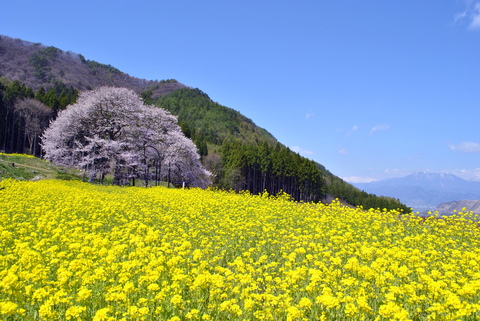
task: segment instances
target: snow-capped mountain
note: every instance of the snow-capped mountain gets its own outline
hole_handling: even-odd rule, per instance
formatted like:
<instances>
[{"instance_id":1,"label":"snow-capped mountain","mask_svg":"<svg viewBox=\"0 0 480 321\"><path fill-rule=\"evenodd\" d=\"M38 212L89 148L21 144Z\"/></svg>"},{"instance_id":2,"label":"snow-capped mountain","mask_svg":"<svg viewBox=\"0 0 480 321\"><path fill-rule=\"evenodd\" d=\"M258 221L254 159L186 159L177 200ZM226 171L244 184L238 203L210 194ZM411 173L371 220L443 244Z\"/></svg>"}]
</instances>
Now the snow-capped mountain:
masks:
<instances>
[{"instance_id":1,"label":"snow-capped mountain","mask_svg":"<svg viewBox=\"0 0 480 321\"><path fill-rule=\"evenodd\" d=\"M468 181L476 182L480 182L480 176L476 176L474 177L469 179Z\"/></svg>"}]
</instances>

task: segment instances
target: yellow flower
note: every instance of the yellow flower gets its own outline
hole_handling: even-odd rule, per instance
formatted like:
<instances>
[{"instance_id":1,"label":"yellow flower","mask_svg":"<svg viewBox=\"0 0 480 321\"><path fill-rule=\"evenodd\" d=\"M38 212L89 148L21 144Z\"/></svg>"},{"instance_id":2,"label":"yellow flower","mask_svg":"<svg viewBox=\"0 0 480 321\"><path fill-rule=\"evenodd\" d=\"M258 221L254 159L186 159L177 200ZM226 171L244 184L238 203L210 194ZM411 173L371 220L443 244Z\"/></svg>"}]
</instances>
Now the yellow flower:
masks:
<instances>
[{"instance_id":1,"label":"yellow flower","mask_svg":"<svg viewBox=\"0 0 480 321\"><path fill-rule=\"evenodd\" d=\"M158 291L160 288L158 284L157 283L153 283L151 284L146 288L150 291Z\"/></svg>"},{"instance_id":2,"label":"yellow flower","mask_svg":"<svg viewBox=\"0 0 480 321\"><path fill-rule=\"evenodd\" d=\"M8 272L6 276L0 281L0 288L3 288L4 291L8 291L14 287L17 283L18 279L18 276L15 274L11 272Z\"/></svg>"},{"instance_id":3,"label":"yellow flower","mask_svg":"<svg viewBox=\"0 0 480 321\"><path fill-rule=\"evenodd\" d=\"M299 305L300 308L311 308L312 304L313 304L311 300L305 297L302 297L300 301L298 305Z\"/></svg>"},{"instance_id":4,"label":"yellow flower","mask_svg":"<svg viewBox=\"0 0 480 321\"><path fill-rule=\"evenodd\" d=\"M220 308L222 311L226 311L238 316L242 315L242 311L239 305L237 304L235 299L231 300L229 300L225 301L220 304Z\"/></svg>"},{"instance_id":5,"label":"yellow flower","mask_svg":"<svg viewBox=\"0 0 480 321\"><path fill-rule=\"evenodd\" d=\"M90 297L91 297L92 291L93 290L87 289L88 288L82 286L77 293L76 300L78 302L84 301Z\"/></svg>"},{"instance_id":6,"label":"yellow flower","mask_svg":"<svg viewBox=\"0 0 480 321\"><path fill-rule=\"evenodd\" d=\"M107 307L108 308L104 308L97 310L93 318L93 321L115 321L115 318L113 317L109 317L108 314L111 310L111 309Z\"/></svg>"},{"instance_id":7,"label":"yellow flower","mask_svg":"<svg viewBox=\"0 0 480 321\"><path fill-rule=\"evenodd\" d=\"M86 307L84 306L72 306L65 311L65 318L68 320L72 319L79 318L81 314L85 311L86 311Z\"/></svg>"},{"instance_id":8,"label":"yellow flower","mask_svg":"<svg viewBox=\"0 0 480 321\"><path fill-rule=\"evenodd\" d=\"M15 314L17 310L18 305L17 304L13 302L8 301L6 302L0 302L0 315L2 315L6 316Z\"/></svg>"},{"instance_id":9,"label":"yellow flower","mask_svg":"<svg viewBox=\"0 0 480 321\"><path fill-rule=\"evenodd\" d=\"M477 296L480 290L480 230L464 213L442 219L421 219L413 215L401 215L396 211L356 209L342 206L337 200L329 205L294 203L286 198L196 189L180 190L155 187L150 189L92 185L80 182L52 181L28 182L5 179L0 182L0 293L0 319L12 320L28 318L36 306L38 317L44 320L169 320L287 320L354 320L358 319L407 320L415 315L428 320L473 319L480 311Z\"/></svg>"},{"instance_id":10,"label":"yellow flower","mask_svg":"<svg viewBox=\"0 0 480 321\"><path fill-rule=\"evenodd\" d=\"M357 314L359 310L358 309L355 305L356 304L351 303L347 303L345 306L345 312L348 317L352 317Z\"/></svg>"},{"instance_id":11,"label":"yellow flower","mask_svg":"<svg viewBox=\"0 0 480 321\"><path fill-rule=\"evenodd\" d=\"M323 305L328 308L333 308L339 305L340 301L333 295L331 290L328 286L323 289L322 295L316 297L316 302Z\"/></svg>"},{"instance_id":12,"label":"yellow flower","mask_svg":"<svg viewBox=\"0 0 480 321\"><path fill-rule=\"evenodd\" d=\"M125 284L123 288L123 291L128 294L128 293L132 293L136 290L134 285L133 282L129 281L126 283Z\"/></svg>"},{"instance_id":13,"label":"yellow flower","mask_svg":"<svg viewBox=\"0 0 480 321\"><path fill-rule=\"evenodd\" d=\"M302 315L301 311L296 308L297 307L291 306L289 308L288 306L286 313L287 311L287 320L291 321L292 320L296 320L302 317Z\"/></svg>"},{"instance_id":14,"label":"yellow flower","mask_svg":"<svg viewBox=\"0 0 480 321\"><path fill-rule=\"evenodd\" d=\"M197 309L193 309L191 310L187 313L185 317L188 319L198 319L200 311Z\"/></svg>"},{"instance_id":15,"label":"yellow flower","mask_svg":"<svg viewBox=\"0 0 480 321\"><path fill-rule=\"evenodd\" d=\"M386 304L382 304L379 308L379 314L383 317L388 318L394 320L402 320L404 321L411 320L407 318L409 315L407 311L395 303L390 301Z\"/></svg>"},{"instance_id":16,"label":"yellow flower","mask_svg":"<svg viewBox=\"0 0 480 321\"><path fill-rule=\"evenodd\" d=\"M182 303L183 301L182 296L177 294L173 296L170 301L173 305L178 305Z\"/></svg>"}]
</instances>

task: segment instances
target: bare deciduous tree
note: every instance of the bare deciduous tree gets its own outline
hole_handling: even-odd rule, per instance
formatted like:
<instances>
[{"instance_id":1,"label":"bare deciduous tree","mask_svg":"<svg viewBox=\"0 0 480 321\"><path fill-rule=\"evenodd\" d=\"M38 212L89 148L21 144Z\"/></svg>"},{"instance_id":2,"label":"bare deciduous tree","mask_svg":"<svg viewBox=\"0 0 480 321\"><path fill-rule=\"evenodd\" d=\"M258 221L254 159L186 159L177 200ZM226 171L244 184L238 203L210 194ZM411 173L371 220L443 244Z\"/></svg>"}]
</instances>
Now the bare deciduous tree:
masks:
<instances>
[{"instance_id":1,"label":"bare deciduous tree","mask_svg":"<svg viewBox=\"0 0 480 321\"><path fill-rule=\"evenodd\" d=\"M34 99L30 98L26 98L19 101L15 104L15 112L22 117L25 126L24 127L26 139L28 140L29 146L29 150L30 154L37 156L37 148L39 145L39 138L42 133L47 126L49 120L52 115L52 111L49 107L42 103Z\"/></svg>"}]
</instances>

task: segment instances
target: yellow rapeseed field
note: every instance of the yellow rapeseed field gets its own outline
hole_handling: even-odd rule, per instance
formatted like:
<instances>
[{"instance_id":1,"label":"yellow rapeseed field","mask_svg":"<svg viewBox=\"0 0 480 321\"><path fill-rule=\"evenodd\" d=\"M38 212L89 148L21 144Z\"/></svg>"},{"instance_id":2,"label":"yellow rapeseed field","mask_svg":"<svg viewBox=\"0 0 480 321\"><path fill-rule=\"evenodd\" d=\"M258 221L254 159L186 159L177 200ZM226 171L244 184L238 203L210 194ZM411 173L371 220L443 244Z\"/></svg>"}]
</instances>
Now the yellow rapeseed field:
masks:
<instances>
[{"instance_id":1,"label":"yellow rapeseed field","mask_svg":"<svg viewBox=\"0 0 480 321\"><path fill-rule=\"evenodd\" d=\"M352 209L335 202L330 205L294 203L286 197L274 197L195 189L179 189L101 186L78 182L54 181L25 182L6 179L0 182L0 320L336 320L478 320L480 315L480 231L476 223L460 214L448 219L423 219L394 212Z\"/></svg>"}]
</instances>

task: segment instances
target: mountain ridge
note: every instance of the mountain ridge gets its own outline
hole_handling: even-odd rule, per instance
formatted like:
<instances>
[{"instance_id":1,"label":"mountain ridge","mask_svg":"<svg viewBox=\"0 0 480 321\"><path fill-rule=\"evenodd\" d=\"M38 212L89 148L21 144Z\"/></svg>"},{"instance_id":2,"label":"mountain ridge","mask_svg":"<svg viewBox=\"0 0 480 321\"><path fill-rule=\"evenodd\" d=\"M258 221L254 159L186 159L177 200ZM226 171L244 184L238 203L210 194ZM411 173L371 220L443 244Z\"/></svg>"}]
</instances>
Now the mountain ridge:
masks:
<instances>
[{"instance_id":1,"label":"mountain ridge","mask_svg":"<svg viewBox=\"0 0 480 321\"><path fill-rule=\"evenodd\" d=\"M437 211L441 215L451 215L455 213L464 212L473 212L476 214L480 214L480 200L461 200L459 201L454 201L446 203L443 203L437 206L434 211Z\"/></svg>"},{"instance_id":2,"label":"mountain ridge","mask_svg":"<svg viewBox=\"0 0 480 321\"><path fill-rule=\"evenodd\" d=\"M447 203L453 201L480 199L480 183L472 181L465 180L453 174L441 173L416 172L406 176L375 181L368 183L354 183L353 185L361 190L378 195L388 196L397 198L408 206L420 211L432 210L442 203Z\"/></svg>"},{"instance_id":3,"label":"mountain ridge","mask_svg":"<svg viewBox=\"0 0 480 321\"><path fill-rule=\"evenodd\" d=\"M140 93L150 87L157 87L152 94L156 97L167 94L181 88L188 87L175 80L154 81L133 77L112 66L85 59L83 55L59 49L55 47L0 35L0 77L6 77L12 80L18 80L35 91L43 87L47 89L60 82L67 86L71 86L78 90L88 90L103 86L126 87Z\"/></svg>"}]
</instances>

